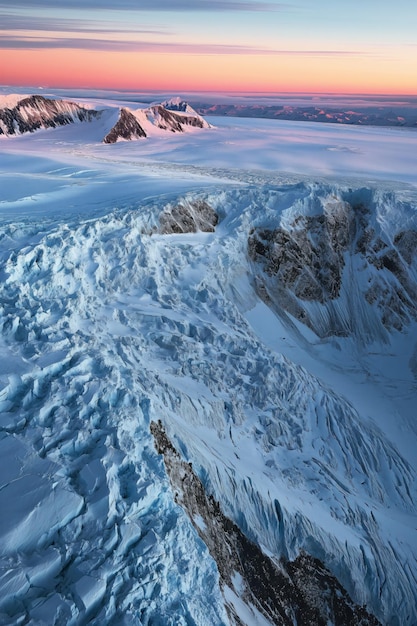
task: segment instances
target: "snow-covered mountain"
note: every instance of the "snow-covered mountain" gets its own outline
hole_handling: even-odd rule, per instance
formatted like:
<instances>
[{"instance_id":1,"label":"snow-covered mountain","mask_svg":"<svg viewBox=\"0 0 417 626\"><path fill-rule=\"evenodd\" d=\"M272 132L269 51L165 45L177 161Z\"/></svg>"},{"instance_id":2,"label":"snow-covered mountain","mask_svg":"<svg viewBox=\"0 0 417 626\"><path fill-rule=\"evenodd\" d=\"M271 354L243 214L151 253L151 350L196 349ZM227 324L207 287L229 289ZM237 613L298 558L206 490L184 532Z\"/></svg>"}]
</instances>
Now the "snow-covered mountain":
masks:
<instances>
[{"instance_id":1,"label":"snow-covered mountain","mask_svg":"<svg viewBox=\"0 0 417 626\"><path fill-rule=\"evenodd\" d=\"M126 140L137 139L153 135L159 131L182 132L195 128L210 128L210 124L195 112L186 102L184 110L172 110L163 104L157 104L145 109L131 110L127 108L121 108L119 116L116 122L104 138L104 143L115 143L120 140Z\"/></svg>"},{"instance_id":2,"label":"snow-covered mountain","mask_svg":"<svg viewBox=\"0 0 417 626\"><path fill-rule=\"evenodd\" d=\"M192 128L210 128L210 125L187 104L178 99L167 102L165 106L161 104L155 104L150 107L132 110L124 106L118 110L107 109L101 110L88 109L75 103L64 100L57 100L36 95L26 97L14 96L0 97L0 135L12 136L34 131L44 128L53 128L77 122L90 122L101 120L100 126L107 126L103 139L104 143L115 143L120 140L131 140L143 138L161 131L183 132ZM175 108L177 101L180 108Z\"/></svg>"},{"instance_id":3,"label":"snow-covered mountain","mask_svg":"<svg viewBox=\"0 0 417 626\"><path fill-rule=\"evenodd\" d=\"M102 114L87 124L68 124L47 132L1 138L0 173L0 623L6 625L179 626L360 625L414 626L417 622L416 456L417 302L417 205L414 132L354 129L267 123L185 134L170 132L165 111L188 117L181 100L142 109L94 105ZM103 144L103 138L122 119L126 134L147 132L147 141ZM279 172L286 158L291 171L332 164L333 179L308 169L309 176ZM366 163L368 182L356 176Z\"/></svg>"},{"instance_id":4,"label":"snow-covered mountain","mask_svg":"<svg viewBox=\"0 0 417 626\"><path fill-rule=\"evenodd\" d=\"M85 108L75 103L63 100L57 100L51 99L38 95L34 95L21 98L17 95L14 99L10 97L0 98L0 135L16 135L28 132L32 132L44 128L53 128L76 122L80 122L91 121L100 116L100 112Z\"/></svg>"},{"instance_id":5,"label":"snow-covered mountain","mask_svg":"<svg viewBox=\"0 0 417 626\"><path fill-rule=\"evenodd\" d=\"M174 97L176 98L171 98L163 102L162 105L165 109L172 111L180 112L189 114L193 116L197 115L196 111L192 108L188 102L179 97Z\"/></svg>"},{"instance_id":6,"label":"snow-covered mountain","mask_svg":"<svg viewBox=\"0 0 417 626\"><path fill-rule=\"evenodd\" d=\"M259 118L281 120L308 121L331 124L363 125L401 127L417 127L417 107L415 102L407 106L400 103L393 103L392 107L382 106L371 106L368 102L366 106L355 104L348 107L321 102L319 106L296 106L283 103L279 105L265 104L220 104L197 102L193 105L203 115L210 115L234 117Z\"/></svg>"}]
</instances>

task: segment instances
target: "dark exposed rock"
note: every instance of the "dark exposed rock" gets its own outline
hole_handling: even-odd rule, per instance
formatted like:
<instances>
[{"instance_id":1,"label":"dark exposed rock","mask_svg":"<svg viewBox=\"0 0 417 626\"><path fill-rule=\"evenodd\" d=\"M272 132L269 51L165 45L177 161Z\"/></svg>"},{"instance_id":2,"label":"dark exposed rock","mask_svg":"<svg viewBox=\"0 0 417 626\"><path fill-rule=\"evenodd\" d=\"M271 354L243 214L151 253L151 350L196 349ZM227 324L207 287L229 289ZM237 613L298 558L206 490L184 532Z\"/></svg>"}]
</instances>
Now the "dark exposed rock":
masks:
<instances>
[{"instance_id":1,"label":"dark exposed rock","mask_svg":"<svg viewBox=\"0 0 417 626\"><path fill-rule=\"evenodd\" d=\"M162 105L157 105L151 108L151 110L154 115L158 117L157 126L162 129L169 130L173 132L183 132L182 125L179 118L174 112L166 110Z\"/></svg>"},{"instance_id":2,"label":"dark exposed rock","mask_svg":"<svg viewBox=\"0 0 417 626\"><path fill-rule=\"evenodd\" d=\"M394 240L394 244L397 248L399 252L409 266L417 255L417 231L413 230L409 230L407 231L402 231L395 236Z\"/></svg>"},{"instance_id":3,"label":"dark exposed rock","mask_svg":"<svg viewBox=\"0 0 417 626\"><path fill-rule=\"evenodd\" d=\"M193 470L192 465L182 460L166 433L161 422L152 422L150 426L158 453L163 454L166 468L177 502L188 514L196 530L206 545L218 568L222 590L231 589L247 605L249 613L254 606L272 624L283 626L325 626L329 623L339 626L377 626L380 622L364 608L354 604L345 590L319 560L303 552L293 562L283 559L275 561L264 554L258 545L248 539L236 524L224 515L218 502L211 496L206 494L203 484ZM232 623L237 625L244 624L229 595L225 594L225 605Z\"/></svg>"},{"instance_id":4,"label":"dark exposed rock","mask_svg":"<svg viewBox=\"0 0 417 626\"><path fill-rule=\"evenodd\" d=\"M143 138L147 136L145 131L139 123L135 116L130 111L125 108L122 108L117 122L103 139L103 143L116 143L119 139L130 140L139 138Z\"/></svg>"},{"instance_id":5,"label":"dark exposed rock","mask_svg":"<svg viewBox=\"0 0 417 626\"><path fill-rule=\"evenodd\" d=\"M351 242L354 233L352 209L345 204L337 212L318 216L301 216L295 219L292 231L279 228L273 230L263 229L255 229L251 232L248 243L249 258L262 264L266 273L270 276L275 276L278 281L288 288L301 300L313 300L321 302L339 297L343 269L345 264L344 253Z\"/></svg>"},{"instance_id":6,"label":"dark exposed rock","mask_svg":"<svg viewBox=\"0 0 417 626\"><path fill-rule=\"evenodd\" d=\"M214 232L215 228L219 221L219 217L212 207L206 202L202 200L196 200L192 202L180 203L172 207L166 208L159 218L160 225L159 232L162 234L185 233L191 233L199 231L206 232Z\"/></svg>"},{"instance_id":7,"label":"dark exposed rock","mask_svg":"<svg viewBox=\"0 0 417 626\"><path fill-rule=\"evenodd\" d=\"M202 118L195 113L185 114L181 112L172 111L159 104L143 110L143 114L146 120L154 126L160 129L173 132L183 132L185 127L188 126L203 128L209 127L208 123ZM147 136L146 130L142 127L134 113L128 109L122 108L117 122L104 139L104 143L116 143L119 139L128 140L142 138Z\"/></svg>"},{"instance_id":8,"label":"dark exposed rock","mask_svg":"<svg viewBox=\"0 0 417 626\"><path fill-rule=\"evenodd\" d=\"M393 245L382 230L376 232L377 225L369 225L370 212L363 205L351 206L348 202L337 201L326 203L321 214L310 216L302 215L294 218L293 222L285 227L252 229L248 239L248 254L253 263L255 286L261 298L276 311L285 311L308 326L320 337L335 335L345 336L356 330L358 323L347 310L349 296L345 286L344 303L341 307L332 303L341 298L343 282L346 278L346 266L351 268L355 255L367 277L363 283L361 299L371 305L375 305L379 311L379 319L374 321L387 330L401 330L413 319L417 319L417 287L408 268L416 257L417 231L402 231L395 236ZM315 320L308 303L319 303L326 312ZM374 337L366 320L368 331L370 340ZM356 281L356 271L350 276L350 281ZM360 291L355 287L356 298Z\"/></svg>"},{"instance_id":9,"label":"dark exposed rock","mask_svg":"<svg viewBox=\"0 0 417 626\"><path fill-rule=\"evenodd\" d=\"M197 115L188 115L180 114L176 111L180 111L180 109L174 110L167 109L162 105L155 105L150 108L151 115L155 116L155 125L164 130L169 130L173 132L184 132L184 126L189 126L201 128L204 128L208 126L207 122L204 119Z\"/></svg>"},{"instance_id":10,"label":"dark exposed rock","mask_svg":"<svg viewBox=\"0 0 417 626\"><path fill-rule=\"evenodd\" d=\"M182 100L173 100L167 101L163 103L163 107L168 110L172 111L187 112L187 110L189 106L187 102Z\"/></svg>"},{"instance_id":11,"label":"dark exposed rock","mask_svg":"<svg viewBox=\"0 0 417 626\"><path fill-rule=\"evenodd\" d=\"M42 128L52 128L69 124L78 121L90 121L100 116L101 112L83 108L75 103L66 101L49 99L39 95L33 95L19 101L16 106L11 109L6 108L0 110L0 135L12 135L35 131Z\"/></svg>"}]
</instances>

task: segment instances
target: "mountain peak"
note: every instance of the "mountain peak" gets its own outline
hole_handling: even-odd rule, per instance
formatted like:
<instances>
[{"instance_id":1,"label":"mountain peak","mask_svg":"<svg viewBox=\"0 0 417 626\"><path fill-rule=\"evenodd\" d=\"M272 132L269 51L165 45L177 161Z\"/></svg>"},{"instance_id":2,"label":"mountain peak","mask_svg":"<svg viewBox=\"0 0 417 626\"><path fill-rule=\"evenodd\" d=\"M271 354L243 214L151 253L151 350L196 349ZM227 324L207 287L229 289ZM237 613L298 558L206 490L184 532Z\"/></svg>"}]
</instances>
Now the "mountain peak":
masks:
<instances>
[{"instance_id":1,"label":"mountain peak","mask_svg":"<svg viewBox=\"0 0 417 626\"><path fill-rule=\"evenodd\" d=\"M128 108L121 108L119 117L116 123L106 135L103 140L104 143L114 143L120 140L129 140L147 137L147 134L133 113Z\"/></svg>"},{"instance_id":2,"label":"mountain peak","mask_svg":"<svg viewBox=\"0 0 417 626\"><path fill-rule=\"evenodd\" d=\"M103 141L106 143L114 143L120 140L133 140L147 137L148 135L161 134L161 131L169 131L174 133L183 132L196 128L206 129L211 127L209 123L192 109L188 104L178 99L171 106L177 106L177 109L168 108L167 103L158 103L152 104L149 108L133 110L126 108L121 108L118 120L114 126L108 132Z\"/></svg>"},{"instance_id":3,"label":"mountain peak","mask_svg":"<svg viewBox=\"0 0 417 626\"><path fill-rule=\"evenodd\" d=\"M188 103L180 97L178 96L169 99L161 103L164 108L171 111L185 112L189 113L192 112L196 113Z\"/></svg>"},{"instance_id":4,"label":"mountain peak","mask_svg":"<svg viewBox=\"0 0 417 626\"><path fill-rule=\"evenodd\" d=\"M66 125L75 122L91 121L102 116L105 111L90 109L70 101L47 98L41 95L13 95L0 97L0 135L12 136L43 129ZM180 98L175 98L163 103L154 103L149 108L133 110L126 107L120 109L117 121L107 131L103 139L103 143L114 143L120 140L134 140L147 137L160 131L182 132L196 128L210 128L210 125L196 111Z\"/></svg>"},{"instance_id":5,"label":"mountain peak","mask_svg":"<svg viewBox=\"0 0 417 626\"><path fill-rule=\"evenodd\" d=\"M93 119L101 116L101 112L87 109L73 102L62 100L49 99L37 94L27 96L6 98L0 101L0 108L6 101L9 106L3 106L0 110L0 135L17 135L42 129L66 125L75 122L91 121Z\"/></svg>"}]
</instances>

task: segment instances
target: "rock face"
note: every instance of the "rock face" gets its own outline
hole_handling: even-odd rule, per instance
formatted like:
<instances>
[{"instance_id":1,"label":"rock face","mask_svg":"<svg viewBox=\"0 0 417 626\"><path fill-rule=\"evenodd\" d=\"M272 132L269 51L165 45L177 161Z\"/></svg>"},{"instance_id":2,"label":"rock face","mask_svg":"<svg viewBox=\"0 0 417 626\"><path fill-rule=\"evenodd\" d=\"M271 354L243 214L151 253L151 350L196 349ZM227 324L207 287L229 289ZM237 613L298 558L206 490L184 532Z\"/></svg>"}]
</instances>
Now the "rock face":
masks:
<instances>
[{"instance_id":1,"label":"rock face","mask_svg":"<svg viewBox=\"0 0 417 626\"><path fill-rule=\"evenodd\" d=\"M167 436L161 422L152 422L150 426L158 453L163 454L166 468L178 503L188 514L195 528L217 564L220 577L220 583L225 599L225 607L231 623L237 626L242 623L242 600L246 607L247 615L252 613L252 620L257 623L256 614L261 613L270 623L278 626L307 625L324 626L331 623L337 626L377 626L380 622L362 607L356 606L343 588L318 559L303 553L292 562L282 559L277 563L263 553L259 546L248 539L234 522L223 514L218 502L211 496L206 494L203 484L193 470L192 465L183 461Z\"/></svg>"},{"instance_id":2,"label":"rock face","mask_svg":"<svg viewBox=\"0 0 417 626\"><path fill-rule=\"evenodd\" d=\"M352 204L341 199L322 198L310 214L299 215L274 228L252 228L248 241L248 254L254 265L255 280L258 294L277 310L283 310L307 325L320 337L332 336L347 336L359 332L367 342L383 337L386 331L401 330L417 317L417 285L415 279L415 269L417 232L413 230L398 230L393 239L386 234L380 223L369 221L370 211L362 204ZM351 285L356 282L360 288L352 293Z\"/></svg>"},{"instance_id":3,"label":"rock face","mask_svg":"<svg viewBox=\"0 0 417 626\"><path fill-rule=\"evenodd\" d=\"M155 125L160 128L165 130L169 130L173 132L184 132L185 127L189 126L197 128L208 128L211 126L202 117L197 114L183 102L180 107L174 110L168 109L161 105L152 106L149 111L155 121ZM187 110L187 113L182 112ZM182 106L183 103L185 107Z\"/></svg>"},{"instance_id":4,"label":"rock face","mask_svg":"<svg viewBox=\"0 0 417 626\"><path fill-rule=\"evenodd\" d=\"M187 202L180 203L166 208L159 218L160 226L159 232L162 234L185 233L193 233L198 231L207 232L213 232L219 220L218 214L208 203L202 200L194 200L196 201L185 203Z\"/></svg>"},{"instance_id":5,"label":"rock face","mask_svg":"<svg viewBox=\"0 0 417 626\"><path fill-rule=\"evenodd\" d=\"M180 98L173 98L171 99L166 101L162 103L162 106L166 109L172 111L176 111L183 112L185 113L190 111L191 109L188 103Z\"/></svg>"},{"instance_id":6,"label":"rock face","mask_svg":"<svg viewBox=\"0 0 417 626\"><path fill-rule=\"evenodd\" d=\"M101 116L101 112L86 109L75 103L61 100L48 99L38 95L34 95L20 100L12 109L6 108L0 110L0 135L15 135L35 131L42 128L54 128L76 122L90 121Z\"/></svg>"},{"instance_id":7,"label":"rock face","mask_svg":"<svg viewBox=\"0 0 417 626\"><path fill-rule=\"evenodd\" d=\"M133 114L127 108L122 108L117 122L103 140L104 143L115 143L119 140L130 140L148 136Z\"/></svg>"},{"instance_id":8,"label":"rock face","mask_svg":"<svg viewBox=\"0 0 417 626\"><path fill-rule=\"evenodd\" d=\"M146 109L139 109L135 111L125 108L121 109L118 120L104 138L104 143L115 143L120 140L134 140L144 138L155 132L155 129L176 133L185 131L191 128L210 128L210 125L185 102L185 108L181 106L179 109L171 110L160 104L153 105Z\"/></svg>"}]
</instances>

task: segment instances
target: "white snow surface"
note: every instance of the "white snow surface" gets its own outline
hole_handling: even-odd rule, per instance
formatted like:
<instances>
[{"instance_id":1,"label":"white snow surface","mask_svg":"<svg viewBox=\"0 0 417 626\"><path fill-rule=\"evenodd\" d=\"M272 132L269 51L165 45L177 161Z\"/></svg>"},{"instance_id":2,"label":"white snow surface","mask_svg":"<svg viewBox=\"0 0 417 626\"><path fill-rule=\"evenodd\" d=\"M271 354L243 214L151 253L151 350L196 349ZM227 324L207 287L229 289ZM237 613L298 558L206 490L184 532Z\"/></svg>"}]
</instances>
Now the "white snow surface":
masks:
<instances>
[{"instance_id":1,"label":"white snow surface","mask_svg":"<svg viewBox=\"0 0 417 626\"><path fill-rule=\"evenodd\" d=\"M15 107L18 103L20 101L29 96L22 94L1 94L0 92L0 109L7 108L11 109Z\"/></svg>"},{"instance_id":2,"label":"white snow surface","mask_svg":"<svg viewBox=\"0 0 417 626\"><path fill-rule=\"evenodd\" d=\"M229 624L215 564L184 512L176 504L161 458L157 455L149 429L149 421L161 419L175 444L222 506L223 511L272 556L294 558L302 549L323 560L359 604L365 604L385 624L411 626L417 622L416 442L416 325L361 350L353 339L321 340L294 320L292 326L284 325L255 294L247 252L247 238L252 226L273 224L311 208L319 198L340 198L356 189L358 197L372 198L372 221L394 231L402 225L417 231L417 135L414 131L317 125L302 123L212 118L213 129L102 146L102 120L0 140L0 275L0 464L0 623L5 624L107 624L212 625ZM179 201L192 203L196 198L206 200L222 217L216 232L179 235L153 234L161 211ZM249 614L236 588L225 593L243 620Z\"/></svg>"}]
</instances>

